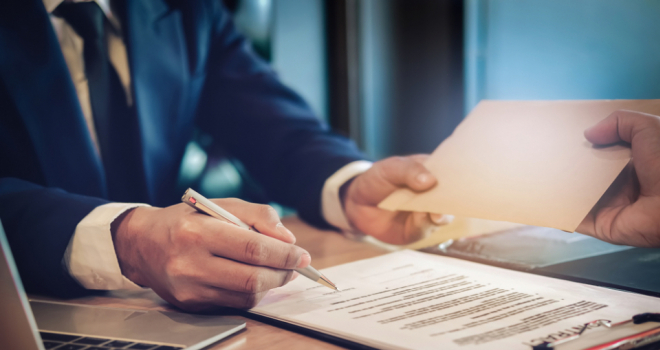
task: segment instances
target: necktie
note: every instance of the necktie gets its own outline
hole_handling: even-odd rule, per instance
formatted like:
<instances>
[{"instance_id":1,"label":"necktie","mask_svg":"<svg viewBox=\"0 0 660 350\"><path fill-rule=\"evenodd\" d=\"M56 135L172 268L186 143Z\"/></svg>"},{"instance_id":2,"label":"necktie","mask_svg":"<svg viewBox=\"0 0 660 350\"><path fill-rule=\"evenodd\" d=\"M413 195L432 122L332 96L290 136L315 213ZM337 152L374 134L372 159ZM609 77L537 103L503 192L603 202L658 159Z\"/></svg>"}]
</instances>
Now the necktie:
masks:
<instances>
[{"instance_id":1,"label":"necktie","mask_svg":"<svg viewBox=\"0 0 660 350\"><path fill-rule=\"evenodd\" d=\"M83 54L94 121L108 186L109 199L116 201L147 201L142 162L138 123L135 111L127 105L125 93L118 76L109 59L105 33L105 14L96 2L69 3L65 2L59 5L54 12L55 15L63 18L83 40L84 45Z\"/></svg>"}]
</instances>

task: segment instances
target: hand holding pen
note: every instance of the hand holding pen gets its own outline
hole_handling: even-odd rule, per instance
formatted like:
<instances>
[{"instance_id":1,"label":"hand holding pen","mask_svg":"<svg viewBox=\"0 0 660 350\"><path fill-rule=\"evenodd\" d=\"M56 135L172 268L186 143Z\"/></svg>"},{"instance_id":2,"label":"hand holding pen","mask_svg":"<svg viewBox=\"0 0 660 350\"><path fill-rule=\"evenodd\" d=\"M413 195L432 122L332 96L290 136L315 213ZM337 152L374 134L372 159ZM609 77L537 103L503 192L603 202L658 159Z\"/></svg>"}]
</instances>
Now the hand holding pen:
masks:
<instances>
[{"instance_id":1,"label":"hand holding pen","mask_svg":"<svg viewBox=\"0 0 660 350\"><path fill-rule=\"evenodd\" d=\"M251 227L229 212L190 188L182 195L182 201L188 204L200 212L208 215L230 224L235 225L244 229L254 231ZM338 290L336 286L326 277L310 265L303 268L296 268L297 272L313 281L323 285L334 290ZM288 232L290 233L281 223L277 223L278 227L284 228Z\"/></svg>"},{"instance_id":2,"label":"hand holding pen","mask_svg":"<svg viewBox=\"0 0 660 350\"><path fill-rule=\"evenodd\" d=\"M307 251L294 245L295 237L282 224L275 210L269 206L250 203L236 199L214 199L213 202L234 214L259 232L249 231L234 225L230 225L210 216L201 214L183 203L163 208L149 207L140 207L127 211L115 220L112 226L113 240L122 274L131 281L141 286L152 288L160 297L180 308L191 311L209 310L219 307L251 308L257 304L269 290L286 284L296 276L294 269L308 267L312 258Z\"/></svg>"}]
</instances>

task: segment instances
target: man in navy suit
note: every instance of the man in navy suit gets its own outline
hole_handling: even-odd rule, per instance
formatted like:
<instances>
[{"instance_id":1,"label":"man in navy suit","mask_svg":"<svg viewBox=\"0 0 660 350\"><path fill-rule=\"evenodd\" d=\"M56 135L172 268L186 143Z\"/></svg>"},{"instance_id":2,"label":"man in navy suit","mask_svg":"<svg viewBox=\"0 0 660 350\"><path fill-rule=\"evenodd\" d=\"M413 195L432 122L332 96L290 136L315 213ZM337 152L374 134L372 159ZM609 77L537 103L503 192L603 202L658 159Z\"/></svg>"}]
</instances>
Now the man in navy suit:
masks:
<instances>
[{"instance_id":1,"label":"man in navy suit","mask_svg":"<svg viewBox=\"0 0 660 350\"><path fill-rule=\"evenodd\" d=\"M72 297L93 290L150 287L168 301L183 308L196 310L216 306L252 307L268 289L280 286L295 277L292 269L309 265L311 255L293 244L296 239L270 207L229 198L216 201L262 233L247 232L202 215L179 203L173 191L184 149L196 126L210 133L228 153L242 161L249 173L263 186L269 198L297 209L301 218L317 226L371 234L387 242L402 243L414 240L446 218L420 213L393 213L380 210L375 205L399 186L423 190L435 185L434 177L419 163L423 156L390 159L371 165L349 140L333 133L315 117L301 97L280 83L270 67L253 54L244 38L237 33L227 12L217 0L174 1L158 0L130 1L105 1L21 0L6 5L0 13L0 215L27 291Z\"/></svg>"},{"instance_id":2,"label":"man in navy suit","mask_svg":"<svg viewBox=\"0 0 660 350\"><path fill-rule=\"evenodd\" d=\"M315 225L371 235L397 245L420 238L428 230L448 220L441 215L382 211L375 205L400 186L422 191L436 185L433 176L420 164L425 156L397 157L370 164L349 140L332 133L314 117L302 98L280 83L271 69L251 52L244 39L237 33L225 9L215 0L166 1L162 0L84 2L55 0L20 0L5 5L0 13L0 215L27 291L68 297L95 290L149 287L166 300L184 309L197 310L218 306L250 307L256 304L268 289L283 285L295 277L292 268L308 266L312 257L294 244L295 236L285 227L271 207L230 199L216 199L218 203L262 233L248 232L194 212L172 196L180 162L195 125L212 134L225 150L242 161L249 173L262 184L270 199L296 208L303 219ZM611 142L631 136L610 121L590 133L593 142ZM605 201L584 226L596 234L604 232L611 208ZM636 123L645 122L659 130L657 117L641 116L614 117ZM632 149L642 152L658 139L647 138ZM628 232L616 232L625 241Z\"/></svg>"}]
</instances>

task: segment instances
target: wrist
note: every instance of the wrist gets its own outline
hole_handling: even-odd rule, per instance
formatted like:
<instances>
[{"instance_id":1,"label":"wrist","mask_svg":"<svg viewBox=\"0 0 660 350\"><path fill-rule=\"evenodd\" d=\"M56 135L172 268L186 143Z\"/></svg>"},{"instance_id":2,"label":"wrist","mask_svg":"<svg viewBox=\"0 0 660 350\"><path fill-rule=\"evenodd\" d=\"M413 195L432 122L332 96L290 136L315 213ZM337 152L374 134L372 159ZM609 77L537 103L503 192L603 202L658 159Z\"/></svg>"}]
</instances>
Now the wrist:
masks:
<instances>
[{"instance_id":1,"label":"wrist","mask_svg":"<svg viewBox=\"0 0 660 350\"><path fill-rule=\"evenodd\" d=\"M117 237L120 230L123 232L119 235L123 237L128 229L128 223L134 212L137 208L130 208L122 213L116 218L114 220L111 224L111 234L114 243Z\"/></svg>"},{"instance_id":2,"label":"wrist","mask_svg":"<svg viewBox=\"0 0 660 350\"><path fill-rule=\"evenodd\" d=\"M137 254L134 250L136 246L136 234L139 230L137 222L143 210L150 210L153 208L143 207L138 207L127 210L114 220L111 225L111 234L115 251L119 264L122 275L140 286L146 285L139 274L138 266L135 262Z\"/></svg>"},{"instance_id":3,"label":"wrist","mask_svg":"<svg viewBox=\"0 0 660 350\"><path fill-rule=\"evenodd\" d=\"M354 177L346 181L339 189L339 193L338 191L341 207L342 205L342 210L345 212L347 206L346 203L348 197L348 193L350 185L351 185L356 177Z\"/></svg>"},{"instance_id":4,"label":"wrist","mask_svg":"<svg viewBox=\"0 0 660 350\"><path fill-rule=\"evenodd\" d=\"M356 161L348 164L338 170L325 181L322 191L322 214L327 223L343 232L352 230L353 228L347 219L346 210L351 207L348 203L351 198L353 190L351 184L357 177L365 172L371 167L372 163L365 161Z\"/></svg>"},{"instance_id":5,"label":"wrist","mask_svg":"<svg viewBox=\"0 0 660 350\"><path fill-rule=\"evenodd\" d=\"M344 214L345 218L352 230L355 226L351 217L351 213L349 201L351 200L352 196L351 189L351 185L353 185L357 176L355 176L347 181L340 187L339 192L339 196L341 205L341 209Z\"/></svg>"}]
</instances>

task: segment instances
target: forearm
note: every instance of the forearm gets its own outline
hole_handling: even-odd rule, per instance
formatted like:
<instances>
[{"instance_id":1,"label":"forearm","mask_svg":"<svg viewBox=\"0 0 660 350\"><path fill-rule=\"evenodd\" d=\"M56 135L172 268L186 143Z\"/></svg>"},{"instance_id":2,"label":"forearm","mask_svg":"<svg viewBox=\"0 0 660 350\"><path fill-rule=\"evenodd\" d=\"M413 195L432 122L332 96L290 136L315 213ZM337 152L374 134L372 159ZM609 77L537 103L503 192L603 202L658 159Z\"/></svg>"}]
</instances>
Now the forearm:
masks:
<instances>
[{"instance_id":1,"label":"forearm","mask_svg":"<svg viewBox=\"0 0 660 350\"><path fill-rule=\"evenodd\" d=\"M0 216L23 283L28 292L67 297L89 293L75 279L71 277L62 262L66 250L78 224L95 208L106 203L103 199L72 194L58 189L44 187L14 178L2 178L0 182Z\"/></svg>"},{"instance_id":2,"label":"forearm","mask_svg":"<svg viewBox=\"0 0 660 350\"><path fill-rule=\"evenodd\" d=\"M270 66L251 51L247 42L235 29L226 12L219 9L216 18L216 26L208 61L207 81L198 110L198 122L201 127L211 133L215 140L223 149L241 161L249 173L264 189L268 199L297 209L300 217L317 226L329 227L322 214L321 203L322 191L326 180L345 165L365 158L352 141L331 131L325 124L321 122L301 97L281 82Z\"/></svg>"}]
</instances>

